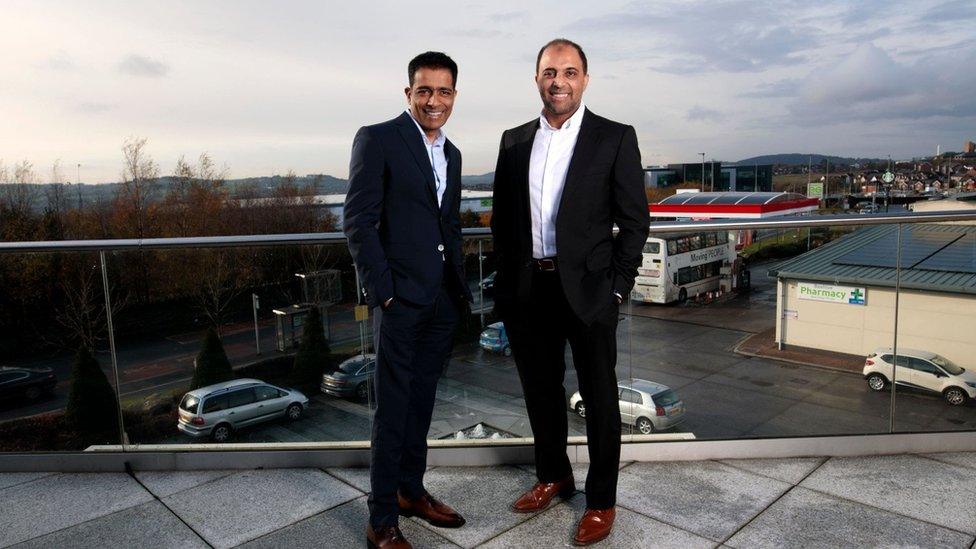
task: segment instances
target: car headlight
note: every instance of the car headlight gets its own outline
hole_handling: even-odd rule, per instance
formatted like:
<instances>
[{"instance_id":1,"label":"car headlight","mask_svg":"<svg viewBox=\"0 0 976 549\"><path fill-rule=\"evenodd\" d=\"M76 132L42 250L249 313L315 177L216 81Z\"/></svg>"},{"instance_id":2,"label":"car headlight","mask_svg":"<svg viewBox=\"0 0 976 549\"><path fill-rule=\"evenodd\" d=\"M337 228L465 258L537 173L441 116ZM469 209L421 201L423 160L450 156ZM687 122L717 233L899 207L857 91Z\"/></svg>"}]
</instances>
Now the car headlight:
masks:
<instances>
[{"instance_id":1,"label":"car headlight","mask_svg":"<svg viewBox=\"0 0 976 549\"><path fill-rule=\"evenodd\" d=\"M976 382L967 382L966 384L970 386L971 387L976 388Z\"/></svg>"}]
</instances>

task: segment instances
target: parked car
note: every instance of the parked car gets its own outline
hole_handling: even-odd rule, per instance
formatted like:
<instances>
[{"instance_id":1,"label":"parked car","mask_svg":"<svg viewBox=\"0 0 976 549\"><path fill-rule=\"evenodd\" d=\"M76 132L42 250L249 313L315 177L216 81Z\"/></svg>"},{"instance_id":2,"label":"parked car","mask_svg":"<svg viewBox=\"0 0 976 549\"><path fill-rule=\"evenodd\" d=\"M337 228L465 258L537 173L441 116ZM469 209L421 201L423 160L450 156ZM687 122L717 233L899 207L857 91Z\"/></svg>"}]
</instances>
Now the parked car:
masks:
<instances>
[{"instance_id":1,"label":"parked car","mask_svg":"<svg viewBox=\"0 0 976 549\"><path fill-rule=\"evenodd\" d=\"M196 438L210 437L216 442L225 442L240 428L280 418L285 418L292 421L299 419L309 404L309 399L297 390L279 387L256 379L238 379L196 389L185 394L179 406L178 428L181 432Z\"/></svg>"},{"instance_id":2,"label":"parked car","mask_svg":"<svg viewBox=\"0 0 976 549\"><path fill-rule=\"evenodd\" d=\"M480 336L479 344L484 349L489 351L502 353L506 356L511 356L512 352L504 325L501 321L488 325Z\"/></svg>"},{"instance_id":3,"label":"parked car","mask_svg":"<svg viewBox=\"0 0 976 549\"><path fill-rule=\"evenodd\" d=\"M897 366L893 368L894 356L892 348L884 346L867 356L863 370L864 377L872 390L882 391L890 385L893 375L896 384L942 395L947 403L954 406L964 405L969 399L976 399L976 371L964 369L938 354L927 351L903 348L898 348Z\"/></svg>"},{"instance_id":4,"label":"parked car","mask_svg":"<svg viewBox=\"0 0 976 549\"><path fill-rule=\"evenodd\" d=\"M50 368L36 368L0 367L0 399L23 399L32 401L52 392L57 383L57 377Z\"/></svg>"},{"instance_id":5,"label":"parked car","mask_svg":"<svg viewBox=\"0 0 976 549\"><path fill-rule=\"evenodd\" d=\"M497 273L498 272L494 271L487 275L481 282L481 288L482 292L485 297L491 297L493 294L494 281Z\"/></svg>"},{"instance_id":6,"label":"parked car","mask_svg":"<svg viewBox=\"0 0 976 549\"><path fill-rule=\"evenodd\" d=\"M619 405L623 424L634 425L641 434L648 434L673 428L684 421L686 410L683 402L672 389L662 384L640 379L618 380ZM578 390L570 398L570 407L581 417L586 418L586 407Z\"/></svg>"},{"instance_id":7,"label":"parked car","mask_svg":"<svg viewBox=\"0 0 976 549\"><path fill-rule=\"evenodd\" d=\"M371 381L375 370L376 354L366 354L353 357L342 362L334 372L323 374L320 388L323 393L344 398L355 398L366 401L371 390Z\"/></svg>"}]
</instances>

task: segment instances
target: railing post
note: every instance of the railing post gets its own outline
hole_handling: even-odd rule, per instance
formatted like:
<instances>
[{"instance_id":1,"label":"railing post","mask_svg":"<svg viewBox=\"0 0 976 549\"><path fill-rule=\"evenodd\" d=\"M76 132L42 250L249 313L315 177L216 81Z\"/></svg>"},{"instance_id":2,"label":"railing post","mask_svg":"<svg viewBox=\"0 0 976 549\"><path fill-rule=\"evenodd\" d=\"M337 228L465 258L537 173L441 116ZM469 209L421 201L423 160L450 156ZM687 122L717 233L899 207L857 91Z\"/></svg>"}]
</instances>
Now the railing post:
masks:
<instances>
[{"instance_id":1,"label":"railing post","mask_svg":"<svg viewBox=\"0 0 976 549\"><path fill-rule=\"evenodd\" d=\"M105 304L108 334L112 367L114 376L118 410L118 416L121 440L124 452L125 447L128 442L128 438L125 430L124 421L122 410L122 399L117 360L114 332L112 309L105 251L104 250L99 252Z\"/></svg>"}]
</instances>

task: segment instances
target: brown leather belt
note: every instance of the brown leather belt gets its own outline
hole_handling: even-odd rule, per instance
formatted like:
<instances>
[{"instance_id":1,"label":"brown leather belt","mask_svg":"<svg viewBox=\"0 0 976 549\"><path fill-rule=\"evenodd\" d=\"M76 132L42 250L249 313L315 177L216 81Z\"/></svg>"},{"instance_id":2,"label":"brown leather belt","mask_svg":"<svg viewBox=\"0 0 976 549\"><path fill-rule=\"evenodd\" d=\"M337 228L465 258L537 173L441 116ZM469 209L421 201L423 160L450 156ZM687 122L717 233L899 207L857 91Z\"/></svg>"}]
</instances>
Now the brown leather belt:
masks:
<instances>
[{"instance_id":1,"label":"brown leather belt","mask_svg":"<svg viewBox=\"0 0 976 549\"><path fill-rule=\"evenodd\" d=\"M554 256L549 258L533 259L532 262L535 272L556 272L558 267L557 260Z\"/></svg>"}]
</instances>

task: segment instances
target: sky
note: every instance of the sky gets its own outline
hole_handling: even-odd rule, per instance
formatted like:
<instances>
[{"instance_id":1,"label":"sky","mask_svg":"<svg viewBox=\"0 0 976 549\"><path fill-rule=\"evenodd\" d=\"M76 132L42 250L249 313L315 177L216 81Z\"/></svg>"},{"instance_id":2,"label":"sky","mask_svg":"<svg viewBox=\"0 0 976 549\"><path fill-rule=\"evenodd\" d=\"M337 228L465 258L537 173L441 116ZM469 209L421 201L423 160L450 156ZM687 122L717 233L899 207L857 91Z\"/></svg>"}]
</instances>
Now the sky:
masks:
<instances>
[{"instance_id":1,"label":"sky","mask_svg":"<svg viewBox=\"0 0 976 549\"><path fill-rule=\"evenodd\" d=\"M4 0L0 31L0 159L7 167L29 160L42 181L57 160L67 180L91 183L120 180L124 140L144 137L162 175L173 173L177 160L206 152L234 178L294 173L347 176L351 139L360 126L393 118L405 108L406 65L412 56L426 50L445 51L459 63L458 96L445 133L463 152L465 175L493 171L501 131L539 116L541 104L533 78L537 49L551 38L564 37L580 42L588 55L590 82L583 101L594 112L636 127L644 165L698 161L700 151L712 159L731 161L760 154L799 152L846 156L907 158L961 148L964 141L976 138L976 0L757 1L753 0L470 2L181 1L145 2L139 0L75 2Z\"/></svg>"}]
</instances>

